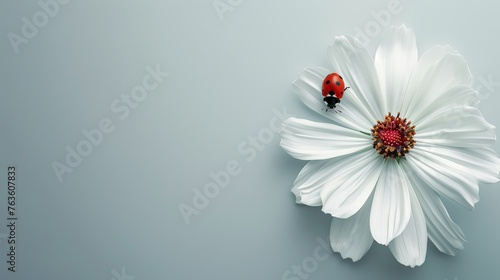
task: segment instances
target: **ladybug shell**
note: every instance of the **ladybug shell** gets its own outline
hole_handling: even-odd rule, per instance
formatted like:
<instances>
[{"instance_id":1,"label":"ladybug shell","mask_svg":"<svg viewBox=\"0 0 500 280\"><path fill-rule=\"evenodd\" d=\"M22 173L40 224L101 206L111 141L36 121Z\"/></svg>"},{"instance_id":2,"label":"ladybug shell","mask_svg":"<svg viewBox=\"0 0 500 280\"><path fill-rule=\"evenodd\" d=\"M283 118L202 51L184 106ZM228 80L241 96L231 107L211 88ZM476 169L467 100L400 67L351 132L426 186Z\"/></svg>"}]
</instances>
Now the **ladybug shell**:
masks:
<instances>
[{"instance_id":1,"label":"ladybug shell","mask_svg":"<svg viewBox=\"0 0 500 280\"><path fill-rule=\"evenodd\" d=\"M324 78L322 86L322 95L325 97L330 95L331 96L335 95L336 98L340 99L343 97L345 86L343 79L339 74L335 73L331 73Z\"/></svg>"}]
</instances>

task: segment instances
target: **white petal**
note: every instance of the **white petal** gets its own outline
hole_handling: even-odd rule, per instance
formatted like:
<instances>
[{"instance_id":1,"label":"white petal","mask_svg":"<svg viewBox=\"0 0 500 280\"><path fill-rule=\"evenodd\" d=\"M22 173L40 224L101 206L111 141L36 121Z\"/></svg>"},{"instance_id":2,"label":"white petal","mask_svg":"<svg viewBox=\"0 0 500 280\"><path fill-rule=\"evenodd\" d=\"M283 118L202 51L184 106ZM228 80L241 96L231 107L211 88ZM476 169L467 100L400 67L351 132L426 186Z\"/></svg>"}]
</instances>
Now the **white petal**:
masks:
<instances>
[{"instance_id":1,"label":"white petal","mask_svg":"<svg viewBox=\"0 0 500 280\"><path fill-rule=\"evenodd\" d=\"M487 122L485 120L478 109L474 107L454 107L456 108L447 109L443 111L438 111L430 115L418 123L416 129L416 134L414 138L418 144L420 142L429 144L459 147L482 147L494 144L496 139L495 127Z\"/></svg>"},{"instance_id":2,"label":"white petal","mask_svg":"<svg viewBox=\"0 0 500 280\"><path fill-rule=\"evenodd\" d=\"M462 250L464 247L465 237L462 231L452 220L437 193L428 186L423 180L419 178L417 174L413 173L410 166L405 164L404 167L412 183L413 188L418 198L425 216L428 235L431 240L441 252L451 255L455 255L458 250Z\"/></svg>"},{"instance_id":3,"label":"white petal","mask_svg":"<svg viewBox=\"0 0 500 280\"><path fill-rule=\"evenodd\" d=\"M386 245L390 242L404 230L407 225L410 218L411 210L410 203L409 188L411 188L410 182L402 169L395 160L386 160L384 163L384 168L377 184L375 190L371 212L370 223L370 228L374 239L381 244Z\"/></svg>"},{"instance_id":4,"label":"white petal","mask_svg":"<svg viewBox=\"0 0 500 280\"><path fill-rule=\"evenodd\" d=\"M314 122L302 119L290 118L283 122L283 126L281 132L281 146L292 156L298 159L305 160L316 160L327 159L357 152L362 150L371 149L371 140L369 136L356 131L332 124Z\"/></svg>"},{"instance_id":5,"label":"white petal","mask_svg":"<svg viewBox=\"0 0 500 280\"><path fill-rule=\"evenodd\" d=\"M427 249L427 231L425 217L418 199L411 187L409 191L411 204L411 215L408 224L402 233L389 244L389 248L397 260L401 263L407 266L413 267L422 265L425 260Z\"/></svg>"},{"instance_id":6,"label":"white petal","mask_svg":"<svg viewBox=\"0 0 500 280\"><path fill-rule=\"evenodd\" d=\"M382 108L383 112L397 112L401 109L401 105L412 73L418 61L418 54L415 36L412 30L408 29L404 25L398 28L393 27L378 48L375 57L375 66L380 80L381 90L385 97L387 104L387 108Z\"/></svg>"},{"instance_id":7,"label":"white petal","mask_svg":"<svg viewBox=\"0 0 500 280\"><path fill-rule=\"evenodd\" d=\"M374 62L367 50L356 38L349 36L340 36L335 38L334 43L328 47L328 56L334 70L343 76L345 84L352 88L344 96L342 100L343 104L345 103L345 111L350 110L358 110L364 118L358 120L362 123L368 122L370 129L378 118L383 117L386 112L385 107L385 101L381 92L379 79L375 69ZM365 104L360 108L355 104Z\"/></svg>"},{"instance_id":8,"label":"white petal","mask_svg":"<svg viewBox=\"0 0 500 280\"><path fill-rule=\"evenodd\" d=\"M364 205L368 198L372 193L382 171L383 163L383 158L375 153L373 149L359 155L362 159L352 158L346 159L336 172L326 184L321 192L321 198L323 202L323 206L322 211L338 218L348 218L357 212Z\"/></svg>"},{"instance_id":9,"label":"white petal","mask_svg":"<svg viewBox=\"0 0 500 280\"><path fill-rule=\"evenodd\" d=\"M479 189L477 179L472 175L468 169L452 161L427 151L422 151L423 147L416 146L406 157L408 163L411 168L422 180L439 194L458 203L467 209L472 209L474 205L479 199Z\"/></svg>"},{"instance_id":10,"label":"white petal","mask_svg":"<svg viewBox=\"0 0 500 280\"><path fill-rule=\"evenodd\" d=\"M296 197L296 203L312 206L321 206L322 204L320 193L324 185L333 175L332 175L340 163L345 157L338 157L333 159L316 161L311 161L306 164L299 173L293 185L292 191Z\"/></svg>"},{"instance_id":11,"label":"white petal","mask_svg":"<svg viewBox=\"0 0 500 280\"><path fill-rule=\"evenodd\" d=\"M373 242L373 239L370 232L369 223L370 211L371 203L367 203L363 208L351 217L347 219L333 218L332 220L330 232L330 241L333 251L340 253L343 258L350 258L355 262L362 258L370 248Z\"/></svg>"},{"instance_id":12,"label":"white petal","mask_svg":"<svg viewBox=\"0 0 500 280\"><path fill-rule=\"evenodd\" d=\"M409 83L401 111L409 120L413 119L416 113L420 108L428 106L437 98L449 89L457 85L472 85L472 76L464 58L449 46L435 46L422 55L413 73Z\"/></svg>"},{"instance_id":13,"label":"white petal","mask_svg":"<svg viewBox=\"0 0 500 280\"><path fill-rule=\"evenodd\" d=\"M444 93L440 95L430 103L417 109L411 120L415 124L419 124L423 120L427 119L429 116L437 111L444 111L448 109L467 106L475 106L479 103L478 94L474 89L467 85L458 85L448 89Z\"/></svg>"},{"instance_id":14,"label":"white petal","mask_svg":"<svg viewBox=\"0 0 500 280\"><path fill-rule=\"evenodd\" d=\"M298 78L293 82L293 86L299 97L304 104L314 111L330 119L335 123L345 127L349 127L361 131L369 131L373 125L372 122L368 122L365 116L361 115L360 110L363 111L365 106L358 100L354 97L346 98L346 96L350 95L350 89L347 90L345 95L341 102L337 107L347 103L346 109L341 111L343 113L336 113L332 110L326 111L327 107L324 103L321 91L324 78L333 71L318 67L305 68L300 74Z\"/></svg>"},{"instance_id":15,"label":"white petal","mask_svg":"<svg viewBox=\"0 0 500 280\"><path fill-rule=\"evenodd\" d=\"M473 174L480 183L497 183L500 179L500 159L496 153L496 152L488 148L462 148L446 147L419 143L420 147L428 152L449 160L462 166Z\"/></svg>"}]
</instances>

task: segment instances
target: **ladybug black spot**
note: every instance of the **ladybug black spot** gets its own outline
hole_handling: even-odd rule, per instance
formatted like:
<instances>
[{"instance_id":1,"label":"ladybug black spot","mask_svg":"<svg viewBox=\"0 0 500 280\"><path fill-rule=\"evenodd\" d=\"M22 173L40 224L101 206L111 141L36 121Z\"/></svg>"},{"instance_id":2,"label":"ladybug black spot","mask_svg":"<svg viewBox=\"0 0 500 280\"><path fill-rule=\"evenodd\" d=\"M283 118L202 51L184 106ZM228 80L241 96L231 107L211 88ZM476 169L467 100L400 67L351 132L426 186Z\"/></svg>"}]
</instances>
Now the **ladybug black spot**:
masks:
<instances>
[{"instance_id":1,"label":"ladybug black spot","mask_svg":"<svg viewBox=\"0 0 500 280\"><path fill-rule=\"evenodd\" d=\"M329 95L334 95L334 91L330 90L332 91L329 91Z\"/></svg>"},{"instance_id":2,"label":"ladybug black spot","mask_svg":"<svg viewBox=\"0 0 500 280\"><path fill-rule=\"evenodd\" d=\"M340 86L340 82L337 81L336 84L338 86Z\"/></svg>"},{"instance_id":3,"label":"ladybug black spot","mask_svg":"<svg viewBox=\"0 0 500 280\"><path fill-rule=\"evenodd\" d=\"M329 84L330 82L328 79L325 83L325 84Z\"/></svg>"}]
</instances>

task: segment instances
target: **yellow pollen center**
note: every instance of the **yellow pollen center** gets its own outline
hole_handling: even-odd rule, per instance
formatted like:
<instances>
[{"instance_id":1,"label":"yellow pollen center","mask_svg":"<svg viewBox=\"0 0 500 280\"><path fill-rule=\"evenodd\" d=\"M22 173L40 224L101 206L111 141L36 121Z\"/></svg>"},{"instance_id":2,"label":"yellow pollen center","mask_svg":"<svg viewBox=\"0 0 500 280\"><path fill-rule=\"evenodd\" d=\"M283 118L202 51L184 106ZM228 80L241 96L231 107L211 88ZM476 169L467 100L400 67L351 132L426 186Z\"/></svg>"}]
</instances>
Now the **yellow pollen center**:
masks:
<instances>
[{"instance_id":1,"label":"yellow pollen center","mask_svg":"<svg viewBox=\"0 0 500 280\"><path fill-rule=\"evenodd\" d=\"M411 121L407 122L406 118L402 119L401 120L399 112L396 117L389 113L385 116L384 121L377 121L377 124L371 130L373 138L373 147L378 153L386 158L397 158L395 159L403 158L414 146L416 142L412 139L415 134L415 125L411 126Z\"/></svg>"}]
</instances>

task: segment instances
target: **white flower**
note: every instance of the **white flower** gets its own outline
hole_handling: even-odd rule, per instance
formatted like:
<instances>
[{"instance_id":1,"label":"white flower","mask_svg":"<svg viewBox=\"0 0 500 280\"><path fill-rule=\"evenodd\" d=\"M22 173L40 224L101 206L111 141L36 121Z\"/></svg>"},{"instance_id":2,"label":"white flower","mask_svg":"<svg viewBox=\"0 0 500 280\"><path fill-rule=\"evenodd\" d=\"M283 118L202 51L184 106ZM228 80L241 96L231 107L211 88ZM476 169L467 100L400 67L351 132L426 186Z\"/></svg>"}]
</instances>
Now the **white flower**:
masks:
<instances>
[{"instance_id":1,"label":"white flower","mask_svg":"<svg viewBox=\"0 0 500 280\"><path fill-rule=\"evenodd\" d=\"M294 183L292 191L297 196L297 203L322 207L323 211L332 215L330 238L332 249L347 258L357 261L368 251L374 240L388 247L399 262L412 267L420 265L425 261L428 237L441 252L452 255L462 248L465 240L461 230L451 219L441 200L446 197L471 210L479 199L479 183L494 183L499 181L500 161L495 152L487 147L495 142L495 128L484 120L476 106L479 101L475 90L471 88L472 76L463 57L448 46L435 46L418 58L414 33L404 26L392 28L377 50L374 60L357 39L349 36L338 36L327 51L331 69L315 67L305 69L293 84L302 101L311 109L330 119L332 123L321 123L289 117L283 124L281 145L292 157L309 161L300 172ZM321 93L323 79L331 72L339 73L348 87L340 104L341 112L327 111Z\"/></svg>"}]
</instances>

